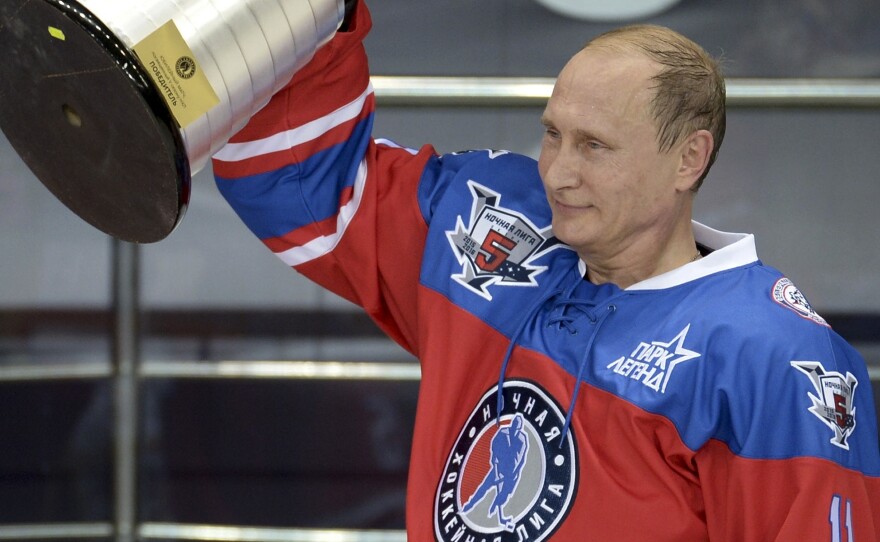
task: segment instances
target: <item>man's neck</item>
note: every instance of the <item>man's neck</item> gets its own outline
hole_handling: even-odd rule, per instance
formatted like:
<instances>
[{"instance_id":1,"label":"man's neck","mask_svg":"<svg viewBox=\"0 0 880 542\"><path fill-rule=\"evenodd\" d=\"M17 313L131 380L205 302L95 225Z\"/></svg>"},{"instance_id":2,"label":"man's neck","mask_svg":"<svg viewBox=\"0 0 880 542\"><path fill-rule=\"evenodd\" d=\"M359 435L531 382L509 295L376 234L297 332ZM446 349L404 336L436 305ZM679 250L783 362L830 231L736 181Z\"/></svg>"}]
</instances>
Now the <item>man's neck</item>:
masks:
<instances>
[{"instance_id":1,"label":"man's neck","mask_svg":"<svg viewBox=\"0 0 880 542\"><path fill-rule=\"evenodd\" d=\"M681 227L665 240L645 240L640 244L627 247L623 250L608 255L594 254L578 254L587 266L587 279L594 284L612 283L623 289L650 278L670 271L697 260L701 257L688 220L687 228Z\"/></svg>"}]
</instances>

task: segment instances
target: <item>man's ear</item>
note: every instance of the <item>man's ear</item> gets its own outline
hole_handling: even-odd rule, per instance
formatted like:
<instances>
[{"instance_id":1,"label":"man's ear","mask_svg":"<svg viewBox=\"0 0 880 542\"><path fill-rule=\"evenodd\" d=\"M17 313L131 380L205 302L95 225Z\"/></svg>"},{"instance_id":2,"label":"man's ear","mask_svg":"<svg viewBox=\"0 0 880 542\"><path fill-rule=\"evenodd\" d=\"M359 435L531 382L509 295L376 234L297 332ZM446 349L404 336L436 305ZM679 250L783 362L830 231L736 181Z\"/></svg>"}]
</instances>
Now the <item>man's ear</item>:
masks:
<instances>
[{"instance_id":1,"label":"man's ear","mask_svg":"<svg viewBox=\"0 0 880 542\"><path fill-rule=\"evenodd\" d=\"M680 163L678 171L678 180L675 187L682 191L689 191L693 189L706 169L714 146L714 138L708 130L697 130L688 136L680 145Z\"/></svg>"}]
</instances>

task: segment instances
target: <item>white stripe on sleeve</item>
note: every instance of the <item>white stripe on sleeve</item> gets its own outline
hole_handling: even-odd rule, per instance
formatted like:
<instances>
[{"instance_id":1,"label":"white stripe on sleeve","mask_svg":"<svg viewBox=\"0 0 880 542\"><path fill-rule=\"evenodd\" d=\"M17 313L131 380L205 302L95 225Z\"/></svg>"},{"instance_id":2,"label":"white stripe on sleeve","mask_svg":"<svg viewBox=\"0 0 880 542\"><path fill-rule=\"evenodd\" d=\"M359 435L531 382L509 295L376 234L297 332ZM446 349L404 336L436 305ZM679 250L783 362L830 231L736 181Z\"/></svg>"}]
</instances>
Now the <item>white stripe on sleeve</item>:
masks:
<instances>
[{"instance_id":1,"label":"white stripe on sleeve","mask_svg":"<svg viewBox=\"0 0 880 542\"><path fill-rule=\"evenodd\" d=\"M356 213L362 198L367 175L366 158L359 165L355 181L352 199L340 209L337 218L336 232L331 235L318 237L311 241L301 246L291 248L275 254L290 267L305 263L318 258L332 251L338 244Z\"/></svg>"},{"instance_id":2,"label":"white stripe on sleeve","mask_svg":"<svg viewBox=\"0 0 880 542\"><path fill-rule=\"evenodd\" d=\"M214 158L223 161L232 162L239 161L274 152L285 150L317 138L334 128L358 116L363 109L366 99L373 91L372 84L368 84L367 88L358 98L327 115L295 128L257 140L238 143L229 143L214 154Z\"/></svg>"}]
</instances>

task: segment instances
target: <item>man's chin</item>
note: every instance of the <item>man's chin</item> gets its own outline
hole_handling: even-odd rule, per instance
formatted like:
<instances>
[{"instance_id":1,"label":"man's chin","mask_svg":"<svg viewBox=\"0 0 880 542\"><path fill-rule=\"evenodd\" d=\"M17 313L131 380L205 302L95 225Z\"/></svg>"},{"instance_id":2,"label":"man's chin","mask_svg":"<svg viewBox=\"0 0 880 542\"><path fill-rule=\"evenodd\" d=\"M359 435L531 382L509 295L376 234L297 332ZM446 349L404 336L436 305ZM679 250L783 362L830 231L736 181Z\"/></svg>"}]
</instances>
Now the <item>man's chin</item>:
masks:
<instances>
[{"instance_id":1,"label":"man's chin","mask_svg":"<svg viewBox=\"0 0 880 542\"><path fill-rule=\"evenodd\" d=\"M565 244L580 251L579 247L591 245L591 241L595 236L588 226L583 224L575 224L570 222L554 220L552 229L555 237Z\"/></svg>"}]
</instances>

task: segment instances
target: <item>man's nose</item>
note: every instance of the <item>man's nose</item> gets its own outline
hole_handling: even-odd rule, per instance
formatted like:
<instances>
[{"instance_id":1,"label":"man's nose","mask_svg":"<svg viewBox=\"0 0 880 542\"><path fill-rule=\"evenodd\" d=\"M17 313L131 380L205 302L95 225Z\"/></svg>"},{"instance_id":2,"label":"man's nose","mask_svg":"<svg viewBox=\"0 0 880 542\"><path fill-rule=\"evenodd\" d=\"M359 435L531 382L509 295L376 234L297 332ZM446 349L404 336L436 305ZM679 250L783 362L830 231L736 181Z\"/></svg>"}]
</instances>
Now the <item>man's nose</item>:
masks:
<instances>
[{"instance_id":1,"label":"man's nose","mask_svg":"<svg viewBox=\"0 0 880 542\"><path fill-rule=\"evenodd\" d=\"M550 189L561 189L575 187L580 184L579 169L575 158L570 150L561 148L550 151L543 150L540 158L543 162L542 175L545 186Z\"/></svg>"}]
</instances>

